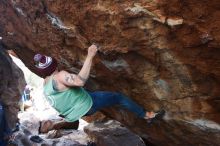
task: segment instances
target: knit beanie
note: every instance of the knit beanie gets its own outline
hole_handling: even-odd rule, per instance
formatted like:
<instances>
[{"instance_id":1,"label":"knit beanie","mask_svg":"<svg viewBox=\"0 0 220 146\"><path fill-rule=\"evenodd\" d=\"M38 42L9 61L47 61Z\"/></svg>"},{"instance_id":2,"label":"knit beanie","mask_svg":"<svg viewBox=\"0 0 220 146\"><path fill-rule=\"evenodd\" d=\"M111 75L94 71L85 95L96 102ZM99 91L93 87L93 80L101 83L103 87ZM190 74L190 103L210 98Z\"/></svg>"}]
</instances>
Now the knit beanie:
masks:
<instances>
[{"instance_id":1,"label":"knit beanie","mask_svg":"<svg viewBox=\"0 0 220 146\"><path fill-rule=\"evenodd\" d=\"M36 54L34 57L35 66L37 70L39 75L44 78L51 75L56 69L57 67L57 63L56 59L53 58L45 55L40 54Z\"/></svg>"}]
</instances>

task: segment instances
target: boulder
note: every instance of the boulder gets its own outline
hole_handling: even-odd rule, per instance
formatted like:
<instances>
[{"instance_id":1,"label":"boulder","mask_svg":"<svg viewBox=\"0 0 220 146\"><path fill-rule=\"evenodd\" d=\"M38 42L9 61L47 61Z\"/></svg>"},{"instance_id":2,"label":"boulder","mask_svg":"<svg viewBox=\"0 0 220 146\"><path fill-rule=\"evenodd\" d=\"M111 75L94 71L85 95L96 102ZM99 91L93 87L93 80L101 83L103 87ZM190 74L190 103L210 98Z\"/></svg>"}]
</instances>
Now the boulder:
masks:
<instances>
[{"instance_id":1,"label":"boulder","mask_svg":"<svg viewBox=\"0 0 220 146\"><path fill-rule=\"evenodd\" d=\"M20 124L19 126L19 130L12 134L14 138L12 142L20 146L27 146L31 145L40 146L52 146L50 145L57 146L86 146L87 144L90 140L87 135L86 133L81 130L78 130L70 129L71 128L66 126L66 127L58 125L56 128L56 130L52 130L47 133L39 133L40 122L40 118L35 115L35 112L31 111L26 111L22 113L19 113L19 119ZM38 142L32 140L33 137L40 139L42 140ZM62 129L58 127L63 127ZM64 129L64 128L68 128L68 129Z\"/></svg>"},{"instance_id":2,"label":"boulder","mask_svg":"<svg viewBox=\"0 0 220 146\"><path fill-rule=\"evenodd\" d=\"M156 123L152 126L147 125L145 121L141 120L122 110L106 110L105 114L119 121L130 128L134 132L143 138L155 145L165 146L182 145L199 145L203 146L210 145L217 146L220 142L220 111L219 105L220 95L220 49L220 24L219 20L220 14L219 8L220 4L220 0L203 1L193 0L189 1L175 0L133 0L122 1L110 0L106 1L102 0L95 0L91 1L85 0L77 1L65 0L2 0L0 3L0 36L5 47L14 50L20 59L21 58L28 68L35 72L32 58L35 53L41 53L55 57L59 62L59 68L68 70L73 73L78 73L82 65L86 55L87 49L92 43L97 43L100 47L99 53L94 61L90 79L86 87L91 90L102 90L119 91L129 96L136 102L148 110L157 110L161 108L165 109L167 114L162 122Z\"/></svg>"},{"instance_id":3,"label":"boulder","mask_svg":"<svg viewBox=\"0 0 220 146\"><path fill-rule=\"evenodd\" d=\"M84 130L92 140L93 141L95 142L97 146L145 146L145 144L143 140L137 135L130 131L125 127L123 126L118 122L113 120L108 120L110 121L102 121L91 123L87 126L84 129Z\"/></svg>"},{"instance_id":4,"label":"boulder","mask_svg":"<svg viewBox=\"0 0 220 146\"><path fill-rule=\"evenodd\" d=\"M6 120L10 129L11 129L15 128L16 124L18 121L17 114L19 110L19 106L18 103L21 97L24 88L26 83L25 82L24 75L22 71L18 67L12 60L8 53L7 52L1 44L0 45L0 81L1 79L0 86L0 102L3 104L5 112Z\"/></svg>"}]
</instances>

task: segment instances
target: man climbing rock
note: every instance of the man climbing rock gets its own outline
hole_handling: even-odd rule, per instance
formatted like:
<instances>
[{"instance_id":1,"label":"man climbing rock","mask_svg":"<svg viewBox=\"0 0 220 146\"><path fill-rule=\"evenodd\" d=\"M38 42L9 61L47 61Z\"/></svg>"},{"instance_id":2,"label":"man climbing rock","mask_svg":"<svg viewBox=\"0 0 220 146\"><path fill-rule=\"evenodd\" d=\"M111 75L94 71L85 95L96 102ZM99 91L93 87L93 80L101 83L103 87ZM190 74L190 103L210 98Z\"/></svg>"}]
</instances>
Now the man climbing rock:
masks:
<instances>
[{"instance_id":1,"label":"man climbing rock","mask_svg":"<svg viewBox=\"0 0 220 146\"><path fill-rule=\"evenodd\" d=\"M35 66L41 76L45 78L44 85L44 93L51 106L57 110L65 119L68 122L72 122L77 120L86 115L91 115L97 111L104 108L112 106L117 105L130 111L137 115L138 117L146 119L149 121L151 121L163 116L165 111L163 110L156 113L154 112L145 111L143 108L134 102L129 98L122 94L117 92L100 91L90 92L86 91L83 87L85 84L89 76L92 63L93 59L97 52L97 48L95 45L91 45L88 49L88 53L82 68L78 74L73 74L63 70L58 71L57 66L57 62L54 58L40 54L36 54L34 57Z\"/></svg>"}]
</instances>

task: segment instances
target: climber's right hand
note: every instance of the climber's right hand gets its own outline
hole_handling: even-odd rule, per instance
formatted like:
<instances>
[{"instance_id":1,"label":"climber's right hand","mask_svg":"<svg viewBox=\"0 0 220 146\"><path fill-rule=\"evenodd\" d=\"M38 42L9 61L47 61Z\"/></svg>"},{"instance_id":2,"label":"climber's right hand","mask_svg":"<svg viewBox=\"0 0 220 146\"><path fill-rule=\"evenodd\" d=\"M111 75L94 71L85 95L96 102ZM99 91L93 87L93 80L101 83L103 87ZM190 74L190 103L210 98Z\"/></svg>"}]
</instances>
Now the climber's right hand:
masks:
<instances>
[{"instance_id":1,"label":"climber's right hand","mask_svg":"<svg viewBox=\"0 0 220 146\"><path fill-rule=\"evenodd\" d=\"M92 58L96 55L97 51L98 50L96 45L92 44L94 45L91 45L88 49L88 56Z\"/></svg>"}]
</instances>

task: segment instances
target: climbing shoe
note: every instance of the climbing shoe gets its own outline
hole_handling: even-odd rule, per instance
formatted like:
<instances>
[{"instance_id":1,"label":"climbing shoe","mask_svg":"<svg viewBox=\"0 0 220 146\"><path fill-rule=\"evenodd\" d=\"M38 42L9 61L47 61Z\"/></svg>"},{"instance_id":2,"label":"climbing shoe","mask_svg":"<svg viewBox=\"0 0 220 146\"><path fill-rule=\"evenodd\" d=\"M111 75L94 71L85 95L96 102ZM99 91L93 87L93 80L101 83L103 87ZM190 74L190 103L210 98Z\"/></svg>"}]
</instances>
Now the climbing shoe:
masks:
<instances>
[{"instance_id":1,"label":"climbing shoe","mask_svg":"<svg viewBox=\"0 0 220 146\"><path fill-rule=\"evenodd\" d=\"M148 123L152 123L158 120L161 120L165 114L165 110L161 109L163 110L161 110L157 112L156 111L154 117L146 119Z\"/></svg>"}]
</instances>

